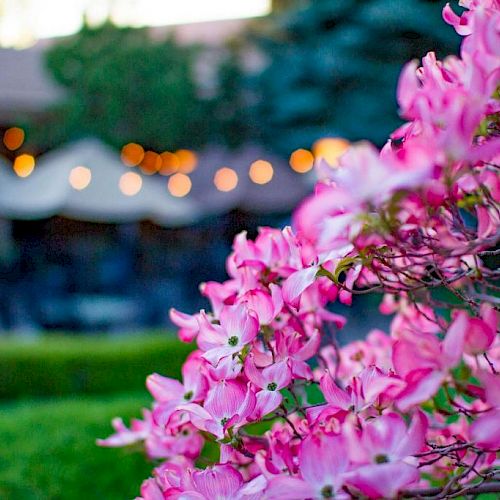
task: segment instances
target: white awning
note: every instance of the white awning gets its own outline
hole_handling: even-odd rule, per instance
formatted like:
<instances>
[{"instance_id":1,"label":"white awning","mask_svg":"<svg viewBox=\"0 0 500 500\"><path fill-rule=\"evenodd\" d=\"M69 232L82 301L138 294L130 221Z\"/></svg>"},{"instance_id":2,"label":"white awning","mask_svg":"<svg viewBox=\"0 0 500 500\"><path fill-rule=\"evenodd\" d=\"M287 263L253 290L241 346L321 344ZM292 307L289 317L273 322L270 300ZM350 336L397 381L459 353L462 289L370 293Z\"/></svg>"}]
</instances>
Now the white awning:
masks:
<instances>
[{"instance_id":1,"label":"white awning","mask_svg":"<svg viewBox=\"0 0 500 500\"><path fill-rule=\"evenodd\" d=\"M176 198L167 193L166 182L160 183L153 179L123 165L117 152L95 139L85 139L62 147L40 157L32 174L25 178L18 178L2 167L0 177L0 215L6 218L19 219L36 219L59 215L86 221L120 223L148 219L165 226L175 226L191 224L200 218L200 211L192 198ZM141 188L134 196L128 196L120 190L120 179L123 175L132 172L140 176ZM91 179L86 187L80 190L73 188L69 181L72 170L78 166L90 169Z\"/></svg>"}]
</instances>

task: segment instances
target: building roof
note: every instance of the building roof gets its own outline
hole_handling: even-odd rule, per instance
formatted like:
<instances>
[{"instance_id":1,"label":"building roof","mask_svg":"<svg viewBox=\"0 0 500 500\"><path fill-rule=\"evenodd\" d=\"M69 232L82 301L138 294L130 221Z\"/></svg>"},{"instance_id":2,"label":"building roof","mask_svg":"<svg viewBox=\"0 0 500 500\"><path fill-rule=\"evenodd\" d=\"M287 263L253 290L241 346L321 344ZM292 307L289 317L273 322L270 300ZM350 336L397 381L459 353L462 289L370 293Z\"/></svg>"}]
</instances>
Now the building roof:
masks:
<instances>
[{"instance_id":1,"label":"building roof","mask_svg":"<svg viewBox=\"0 0 500 500\"><path fill-rule=\"evenodd\" d=\"M43 53L44 49L41 44L24 50L8 49L0 49L0 118L3 122L10 117L16 118L19 113L28 112L38 112L43 110L49 105L58 101L63 94L62 89L55 84L49 76L43 64Z\"/></svg>"}]
</instances>

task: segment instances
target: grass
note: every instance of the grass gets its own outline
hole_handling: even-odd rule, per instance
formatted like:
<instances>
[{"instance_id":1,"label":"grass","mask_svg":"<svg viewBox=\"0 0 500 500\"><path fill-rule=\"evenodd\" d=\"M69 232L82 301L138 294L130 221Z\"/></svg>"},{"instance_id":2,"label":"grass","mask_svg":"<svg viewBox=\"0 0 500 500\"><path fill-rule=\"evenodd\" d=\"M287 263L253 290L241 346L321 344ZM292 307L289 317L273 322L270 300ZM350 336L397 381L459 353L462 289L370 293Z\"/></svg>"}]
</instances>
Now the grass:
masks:
<instances>
[{"instance_id":1,"label":"grass","mask_svg":"<svg viewBox=\"0 0 500 500\"><path fill-rule=\"evenodd\" d=\"M141 481L150 475L152 464L147 462L142 453L128 449L116 449L100 448L95 445L96 438L105 437L112 432L110 421L114 416L124 416L127 422L130 417L140 416L140 407L149 406L150 398L145 392L108 396L74 397L45 401L29 401L0 404L0 497L4 500L42 500L103 499L108 500L133 498L138 495Z\"/></svg>"},{"instance_id":2,"label":"grass","mask_svg":"<svg viewBox=\"0 0 500 500\"><path fill-rule=\"evenodd\" d=\"M189 352L194 348L190 345L184 344L172 337L163 334L128 337L123 339L112 338L48 336L36 341L0 340L0 399L15 399L31 397L108 393L139 390L143 389L146 376L155 371L169 377L179 377L182 364Z\"/></svg>"}]
</instances>

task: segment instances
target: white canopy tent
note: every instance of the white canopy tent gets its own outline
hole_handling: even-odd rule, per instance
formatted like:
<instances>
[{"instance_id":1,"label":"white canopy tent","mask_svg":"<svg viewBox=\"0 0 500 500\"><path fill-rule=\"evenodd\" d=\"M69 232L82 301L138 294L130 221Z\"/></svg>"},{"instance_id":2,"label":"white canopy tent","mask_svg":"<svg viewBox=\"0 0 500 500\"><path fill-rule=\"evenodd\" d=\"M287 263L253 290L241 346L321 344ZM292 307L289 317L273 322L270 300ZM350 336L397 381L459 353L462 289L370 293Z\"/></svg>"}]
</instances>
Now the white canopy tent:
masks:
<instances>
[{"instance_id":1,"label":"white canopy tent","mask_svg":"<svg viewBox=\"0 0 500 500\"><path fill-rule=\"evenodd\" d=\"M128 196L120 190L120 178L131 169L123 165L117 153L96 139L85 139L62 147L40 157L32 174L25 178L19 178L7 172L5 168L0 169L0 216L12 219L36 219L59 215L80 220L95 222L122 223L148 219L165 226L178 226L194 223L200 216L200 210L192 198L176 198L170 195L166 187L166 182L160 183L145 175L141 175L142 185L136 194ZM87 186L79 190L73 187L69 180L72 171L77 165L90 169L91 179Z\"/></svg>"},{"instance_id":2,"label":"white canopy tent","mask_svg":"<svg viewBox=\"0 0 500 500\"><path fill-rule=\"evenodd\" d=\"M198 167L191 175L193 185L192 196L203 205L205 215L223 213L235 208L240 208L252 213L278 213L289 212L311 189L310 176L294 173L284 160L268 153L261 147L253 145L247 145L240 149L233 151L218 147L208 147L200 153ZM256 184L249 178L249 171L251 164L259 159L271 163L273 170L272 180L264 184ZM227 192L218 191L214 183L214 176L219 168L228 167L234 170L239 178L235 188Z\"/></svg>"}]
</instances>

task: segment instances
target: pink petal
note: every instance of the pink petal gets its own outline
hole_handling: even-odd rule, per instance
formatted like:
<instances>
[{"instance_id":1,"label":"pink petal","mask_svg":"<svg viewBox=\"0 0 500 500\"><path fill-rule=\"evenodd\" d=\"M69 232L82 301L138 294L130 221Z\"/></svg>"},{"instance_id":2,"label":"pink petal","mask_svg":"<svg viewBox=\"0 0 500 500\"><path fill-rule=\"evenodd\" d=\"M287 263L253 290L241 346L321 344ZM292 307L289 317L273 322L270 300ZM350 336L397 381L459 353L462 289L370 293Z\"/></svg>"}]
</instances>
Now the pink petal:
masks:
<instances>
[{"instance_id":1,"label":"pink petal","mask_svg":"<svg viewBox=\"0 0 500 500\"><path fill-rule=\"evenodd\" d=\"M398 491L419 479L419 474L416 468L402 462L394 462L363 466L352 472L347 475L346 483L356 488L369 498L395 498Z\"/></svg>"},{"instance_id":2,"label":"pink petal","mask_svg":"<svg viewBox=\"0 0 500 500\"><path fill-rule=\"evenodd\" d=\"M242 345L251 341L257 335L259 326L258 321L254 313L248 310L245 304L239 304L232 306L225 306L222 310L220 316L220 321L221 325L225 331L228 339L232 337L236 337L241 340Z\"/></svg>"},{"instance_id":3,"label":"pink petal","mask_svg":"<svg viewBox=\"0 0 500 500\"><path fill-rule=\"evenodd\" d=\"M299 360L304 361L316 355L320 345L321 341L321 336L318 330L314 330L311 336L303 346L295 353L294 352L293 358Z\"/></svg>"},{"instance_id":4,"label":"pink petal","mask_svg":"<svg viewBox=\"0 0 500 500\"><path fill-rule=\"evenodd\" d=\"M182 400L185 392L184 387L178 380L164 377L156 373L148 376L146 380L146 387L158 403L159 402L166 402L172 400Z\"/></svg>"},{"instance_id":5,"label":"pink petal","mask_svg":"<svg viewBox=\"0 0 500 500\"><path fill-rule=\"evenodd\" d=\"M299 454L300 472L303 478L310 484L314 486L318 493L325 486L332 486L334 491L338 490L342 486L343 478L343 474L346 470L349 463L348 454L345 445L344 439L339 435L329 435L323 434L312 434L302 441Z\"/></svg>"},{"instance_id":6,"label":"pink petal","mask_svg":"<svg viewBox=\"0 0 500 500\"><path fill-rule=\"evenodd\" d=\"M407 430L406 425L403 419L399 414L393 413L388 413L371 420L366 425L362 434L362 441L369 454L372 459L378 455L386 455L392 458L394 451L406 436Z\"/></svg>"},{"instance_id":7,"label":"pink petal","mask_svg":"<svg viewBox=\"0 0 500 500\"><path fill-rule=\"evenodd\" d=\"M466 332L468 328L468 314L464 311L460 311L450 326L442 343L442 349L446 366L451 368L457 365L462 358Z\"/></svg>"},{"instance_id":8,"label":"pink petal","mask_svg":"<svg viewBox=\"0 0 500 500\"><path fill-rule=\"evenodd\" d=\"M402 459L422 451L425 445L425 437L428 426L428 420L424 413L419 410L417 410L414 415L406 435L397 446L393 453L394 457Z\"/></svg>"},{"instance_id":9,"label":"pink petal","mask_svg":"<svg viewBox=\"0 0 500 500\"><path fill-rule=\"evenodd\" d=\"M496 409L480 415L470 426L470 434L472 439L476 444L478 446L485 449L492 450L500 448L500 409Z\"/></svg>"},{"instance_id":10,"label":"pink petal","mask_svg":"<svg viewBox=\"0 0 500 500\"><path fill-rule=\"evenodd\" d=\"M398 81L397 94L397 100L404 116L410 118L410 115L407 116L408 112L412 105L417 92L420 87L420 83L417 77L416 72L418 65L416 61L411 61L404 66Z\"/></svg>"},{"instance_id":11,"label":"pink petal","mask_svg":"<svg viewBox=\"0 0 500 500\"><path fill-rule=\"evenodd\" d=\"M246 358L245 362L245 366L244 370L247 377L255 386L262 389L265 388L266 382L261 370L259 370L255 364L253 355L251 355Z\"/></svg>"},{"instance_id":12,"label":"pink petal","mask_svg":"<svg viewBox=\"0 0 500 500\"><path fill-rule=\"evenodd\" d=\"M246 302L248 308L257 314L260 324L267 325L271 323L274 318L274 305L270 294L261 290L251 290L242 297L242 301Z\"/></svg>"},{"instance_id":13,"label":"pink petal","mask_svg":"<svg viewBox=\"0 0 500 500\"><path fill-rule=\"evenodd\" d=\"M283 298L286 303L293 304L299 296L305 290L315 281L317 272L318 272L319 268L318 266L313 266L297 271L287 278L283 285Z\"/></svg>"},{"instance_id":14,"label":"pink petal","mask_svg":"<svg viewBox=\"0 0 500 500\"><path fill-rule=\"evenodd\" d=\"M352 401L350 395L344 390L337 386L333 379L329 373L325 373L322 377L320 381L320 388L324 395L327 402L334 407L340 409L347 410L352 405Z\"/></svg>"},{"instance_id":15,"label":"pink petal","mask_svg":"<svg viewBox=\"0 0 500 500\"><path fill-rule=\"evenodd\" d=\"M274 478L270 481L266 490L265 498L268 500L292 500L314 498L316 493L313 487L303 480L295 477L285 476L279 476Z\"/></svg>"},{"instance_id":16,"label":"pink petal","mask_svg":"<svg viewBox=\"0 0 500 500\"><path fill-rule=\"evenodd\" d=\"M234 354L241 350L243 346L241 345L232 346L226 345L222 345L224 346L214 348L209 350L201 356L208 361L211 365L217 367L220 361L225 358Z\"/></svg>"},{"instance_id":17,"label":"pink petal","mask_svg":"<svg viewBox=\"0 0 500 500\"><path fill-rule=\"evenodd\" d=\"M230 418L239 413L239 409L246 396L245 389L242 384L229 379L228 381L221 381L215 384L209 391L205 401L204 408L219 421L223 418Z\"/></svg>"},{"instance_id":18,"label":"pink petal","mask_svg":"<svg viewBox=\"0 0 500 500\"><path fill-rule=\"evenodd\" d=\"M141 486L141 495L143 500L164 500L164 496L155 479L151 478L144 481Z\"/></svg>"},{"instance_id":19,"label":"pink petal","mask_svg":"<svg viewBox=\"0 0 500 500\"><path fill-rule=\"evenodd\" d=\"M227 463L223 465L216 465L208 468L202 471L197 471L193 473L192 478L194 484L197 491L203 495L207 499L234 500L238 491L243 484L243 479L240 473Z\"/></svg>"},{"instance_id":20,"label":"pink petal","mask_svg":"<svg viewBox=\"0 0 500 500\"><path fill-rule=\"evenodd\" d=\"M443 373L429 369L423 369L421 370L414 370L408 374L405 378L407 386L397 397L397 406L400 410L405 411L416 405L428 400L437 393L445 377Z\"/></svg>"},{"instance_id":21,"label":"pink petal","mask_svg":"<svg viewBox=\"0 0 500 500\"><path fill-rule=\"evenodd\" d=\"M274 411L281 404L282 400L282 394L278 391L274 391L262 390L256 394L255 417L256 419L260 419L266 415Z\"/></svg>"},{"instance_id":22,"label":"pink petal","mask_svg":"<svg viewBox=\"0 0 500 500\"><path fill-rule=\"evenodd\" d=\"M266 384L273 383L277 384L277 390L281 389L285 387L290 383L291 379L291 372L289 367L286 361L280 361L265 368L264 367L263 374Z\"/></svg>"}]
</instances>

